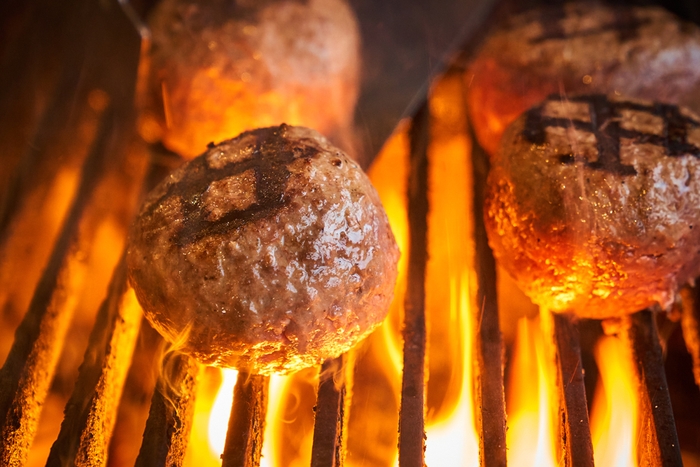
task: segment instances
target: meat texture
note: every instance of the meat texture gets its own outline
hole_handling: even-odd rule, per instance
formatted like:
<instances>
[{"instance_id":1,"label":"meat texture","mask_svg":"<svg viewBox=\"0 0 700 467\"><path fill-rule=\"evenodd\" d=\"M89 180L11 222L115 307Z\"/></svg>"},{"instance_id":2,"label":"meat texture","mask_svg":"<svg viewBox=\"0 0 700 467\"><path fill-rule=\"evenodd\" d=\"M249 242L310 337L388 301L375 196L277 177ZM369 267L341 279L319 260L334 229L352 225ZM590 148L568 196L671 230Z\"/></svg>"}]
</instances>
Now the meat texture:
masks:
<instances>
[{"instance_id":1,"label":"meat texture","mask_svg":"<svg viewBox=\"0 0 700 467\"><path fill-rule=\"evenodd\" d=\"M693 24L684 22L662 8L656 7L611 6L582 1L540 8L508 19L488 37L470 67L468 76L470 112L479 143L492 155L496 153L503 131L522 113L552 94L567 95L595 93L616 93L630 97L679 104L700 113L700 28Z\"/></svg>"},{"instance_id":2,"label":"meat texture","mask_svg":"<svg viewBox=\"0 0 700 467\"><path fill-rule=\"evenodd\" d=\"M130 233L127 262L130 280L147 317L154 327L179 349L208 364L264 374L292 372L342 354L371 332L384 319L393 295L399 252L378 196L360 167L314 130L286 125L250 131L211 148L176 171L148 195Z\"/></svg>"},{"instance_id":3,"label":"meat texture","mask_svg":"<svg viewBox=\"0 0 700 467\"><path fill-rule=\"evenodd\" d=\"M530 298L539 305L558 312L573 312L582 317L605 318L635 312L658 303L665 307L670 305L679 286L700 275L700 160L700 118L685 109L671 105L600 95L584 95L565 101L553 98L529 110L508 128L489 175L485 214L490 243L496 256Z\"/></svg>"},{"instance_id":4,"label":"meat texture","mask_svg":"<svg viewBox=\"0 0 700 467\"><path fill-rule=\"evenodd\" d=\"M189 159L198 156L209 142L220 142L244 131L284 123L311 127L345 146L351 146L354 108L358 93L360 58L359 30L354 13L344 0L161 0L148 19L152 35L147 100L140 118L140 133L149 142L161 140L167 148Z\"/></svg>"}]
</instances>

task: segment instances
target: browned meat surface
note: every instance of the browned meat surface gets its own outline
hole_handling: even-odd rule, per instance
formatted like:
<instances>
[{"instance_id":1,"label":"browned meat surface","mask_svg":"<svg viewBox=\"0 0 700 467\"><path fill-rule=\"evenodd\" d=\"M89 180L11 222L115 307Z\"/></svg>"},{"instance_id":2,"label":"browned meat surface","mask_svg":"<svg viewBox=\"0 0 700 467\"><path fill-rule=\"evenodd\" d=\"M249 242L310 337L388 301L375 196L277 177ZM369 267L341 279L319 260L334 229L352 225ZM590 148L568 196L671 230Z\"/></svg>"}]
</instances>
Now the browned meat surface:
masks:
<instances>
[{"instance_id":1,"label":"browned meat surface","mask_svg":"<svg viewBox=\"0 0 700 467\"><path fill-rule=\"evenodd\" d=\"M671 105L588 94L563 101L553 98L528 111L507 129L488 180L486 219L490 242L498 259L535 303L559 312L572 311L583 317L604 318L634 312L657 303L669 307L679 286L700 275L700 118L685 109Z\"/></svg>"},{"instance_id":2,"label":"browned meat surface","mask_svg":"<svg viewBox=\"0 0 700 467\"><path fill-rule=\"evenodd\" d=\"M284 125L248 132L211 148L173 173L148 196L131 231L127 258L130 280L149 320L167 339L205 363L266 374L295 371L346 351L369 333L385 318L392 297L399 253L387 219L374 188L358 165L312 130Z\"/></svg>"},{"instance_id":3,"label":"browned meat surface","mask_svg":"<svg viewBox=\"0 0 700 467\"><path fill-rule=\"evenodd\" d=\"M554 93L564 96L585 93L618 93L626 96L679 104L700 112L700 27L683 22L670 13L658 7L609 6L587 2L578 2L543 8L510 18L489 36L475 59L466 78L470 86L469 102L472 119L480 144L492 155L496 152L503 132L521 113Z\"/></svg>"},{"instance_id":4,"label":"browned meat surface","mask_svg":"<svg viewBox=\"0 0 700 467\"><path fill-rule=\"evenodd\" d=\"M197 156L209 142L217 143L245 131L285 123L315 128L326 136L343 143L352 139L352 123L358 91L360 38L355 15L345 0L161 0L149 18L152 40L148 101L141 115L140 132L150 142L161 139L165 146L189 159Z\"/></svg>"}]
</instances>

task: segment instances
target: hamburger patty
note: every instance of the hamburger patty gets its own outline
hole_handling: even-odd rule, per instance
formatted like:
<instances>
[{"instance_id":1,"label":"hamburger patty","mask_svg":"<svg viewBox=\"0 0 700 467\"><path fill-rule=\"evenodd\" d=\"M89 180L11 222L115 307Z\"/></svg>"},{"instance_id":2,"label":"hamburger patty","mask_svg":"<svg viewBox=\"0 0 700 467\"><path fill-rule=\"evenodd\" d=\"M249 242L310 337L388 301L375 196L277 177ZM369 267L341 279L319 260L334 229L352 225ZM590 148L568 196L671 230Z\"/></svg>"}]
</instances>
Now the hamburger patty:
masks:
<instances>
[{"instance_id":1,"label":"hamburger patty","mask_svg":"<svg viewBox=\"0 0 700 467\"><path fill-rule=\"evenodd\" d=\"M700 177L700 119L689 111L673 105L626 99L602 95L585 95L562 101L557 95L531 109L512 124L505 134L488 179L486 219L490 242L498 259L535 303L555 311L572 311L583 317L605 318L634 312L655 304L669 306L678 287L700 274Z\"/></svg>"},{"instance_id":2,"label":"hamburger patty","mask_svg":"<svg viewBox=\"0 0 700 467\"><path fill-rule=\"evenodd\" d=\"M292 372L346 352L384 319L392 298L399 253L387 219L374 188L358 165L313 130L285 125L248 132L215 146L174 172L148 195L130 233L127 260L130 280L149 320L166 338L206 364L244 369L254 373Z\"/></svg>"}]
</instances>

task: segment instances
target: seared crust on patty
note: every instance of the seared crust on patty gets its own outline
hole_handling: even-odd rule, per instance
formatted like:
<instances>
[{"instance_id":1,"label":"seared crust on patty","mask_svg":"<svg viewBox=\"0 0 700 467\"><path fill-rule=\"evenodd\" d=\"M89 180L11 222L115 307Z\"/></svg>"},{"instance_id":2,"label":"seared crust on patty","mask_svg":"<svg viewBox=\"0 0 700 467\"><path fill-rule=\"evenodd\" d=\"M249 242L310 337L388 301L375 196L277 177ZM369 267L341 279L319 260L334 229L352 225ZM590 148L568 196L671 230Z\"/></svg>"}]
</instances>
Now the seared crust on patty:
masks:
<instances>
[{"instance_id":1,"label":"seared crust on patty","mask_svg":"<svg viewBox=\"0 0 700 467\"><path fill-rule=\"evenodd\" d=\"M313 130L285 125L248 132L215 146L177 170L149 194L130 233L127 261L130 279L148 319L166 338L205 363L266 374L296 371L347 351L383 320L392 298L399 253L387 219L374 188L358 165Z\"/></svg>"},{"instance_id":2,"label":"seared crust on patty","mask_svg":"<svg viewBox=\"0 0 700 467\"><path fill-rule=\"evenodd\" d=\"M354 13L345 0L161 0L148 18L152 34L147 103L141 115L144 138L152 142L160 137L167 148L189 159L197 156L209 142L220 142L244 131L284 123L308 126L337 141L351 138L352 121L359 87L360 55L359 28Z\"/></svg>"},{"instance_id":3,"label":"seared crust on patty","mask_svg":"<svg viewBox=\"0 0 700 467\"><path fill-rule=\"evenodd\" d=\"M700 177L700 119L689 111L672 105L625 99L601 95L587 95L564 101L554 97L531 109L510 126L505 135L488 180L486 219L490 243L500 261L535 303L558 312L572 311L582 317L605 318L634 312L654 304L669 305L677 288L700 274Z\"/></svg>"},{"instance_id":4,"label":"seared crust on patty","mask_svg":"<svg viewBox=\"0 0 700 467\"><path fill-rule=\"evenodd\" d=\"M519 115L551 94L572 95L586 93L619 93L626 96L682 105L700 112L700 28L693 24L684 22L660 7L613 6L586 2L578 2L539 8L510 18L498 27L485 41L469 70L469 103L472 120L479 142L491 155L495 154L504 131Z\"/></svg>"}]
</instances>

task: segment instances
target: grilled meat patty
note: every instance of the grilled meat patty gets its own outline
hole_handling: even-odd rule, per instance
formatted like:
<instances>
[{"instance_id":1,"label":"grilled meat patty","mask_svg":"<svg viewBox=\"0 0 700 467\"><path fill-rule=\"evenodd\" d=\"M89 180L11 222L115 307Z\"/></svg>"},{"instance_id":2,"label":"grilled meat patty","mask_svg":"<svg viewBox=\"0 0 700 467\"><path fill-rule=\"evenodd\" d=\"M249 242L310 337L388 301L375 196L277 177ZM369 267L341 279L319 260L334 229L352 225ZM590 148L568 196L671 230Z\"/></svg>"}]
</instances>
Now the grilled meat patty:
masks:
<instances>
[{"instance_id":1,"label":"grilled meat patty","mask_svg":"<svg viewBox=\"0 0 700 467\"><path fill-rule=\"evenodd\" d=\"M677 288L700 274L700 118L687 110L673 105L601 95L584 95L563 102L557 95L529 110L508 128L490 171L485 213L490 242L496 256L530 298L539 305L560 312L572 311L582 317L605 318L635 312L657 303L669 307Z\"/></svg>"},{"instance_id":2,"label":"grilled meat patty","mask_svg":"<svg viewBox=\"0 0 700 467\"><path fill-rule=\"evenodd\" d=\"M383 320L388 310L397 273L398 249L376 192L359 166L314 130L284 125L250 131L209 149L174 172L148 195L130 232L127 262L130 280L148 319L168 340L206 364L243 369L257 374L286 373L308 367L346 351L371 332Z\"/></svg>"},{"instance_id":3,"label":"grilled meat patty","mask_svg":"<svg viewBox=\"0 0 700 467\"><path fill-rule=\"evenodd\" d=\"M507 126L526 110L555 92L564 98L568 95L597 93L612 94L678 104L700 112L700 28L693 24L684 22L662 8L596 4L589 2L576 2L539 8L510 18L489 35L470 67L468 77L470 114L480 144L493 156Z\"/></svg>"}]
</instances>

